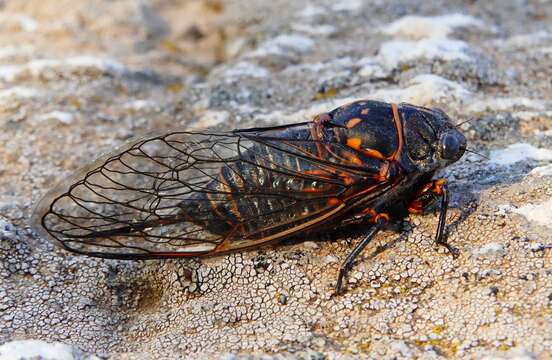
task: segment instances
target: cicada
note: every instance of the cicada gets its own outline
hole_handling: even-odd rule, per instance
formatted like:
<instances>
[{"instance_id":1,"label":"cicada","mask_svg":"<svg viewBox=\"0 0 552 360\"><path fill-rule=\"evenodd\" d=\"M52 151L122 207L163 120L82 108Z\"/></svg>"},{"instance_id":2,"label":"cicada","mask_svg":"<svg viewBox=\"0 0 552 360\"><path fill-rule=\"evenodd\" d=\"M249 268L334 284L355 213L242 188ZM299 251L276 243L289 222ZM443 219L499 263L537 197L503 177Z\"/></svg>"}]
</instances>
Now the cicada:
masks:
<instances>
[{"instance_id":1,"label":"cicada","mask_svg":"<svg viewBox=\"0 0 552 360\"><path fill-rule=\"evenodd\" d=\"M351 103L314 117L312 121L279 126L222 131L177 131L133 141L84 168L49 192L40 202L34 215L35 226L68 251L95 257L132 260L212 256L259 247L286 239L318 234L354 221L366 224L367 232L341 266L336 285L336 292L342 291L344 278L358 255L390 219L421 212L440 199L440 212L435 241L453 251L443 236L449 196L444 179L434 179L435 172L460 159L466 150L466 140L443 111L406 104L393 104L366 100Z\"/></svg>"}]
</instances>

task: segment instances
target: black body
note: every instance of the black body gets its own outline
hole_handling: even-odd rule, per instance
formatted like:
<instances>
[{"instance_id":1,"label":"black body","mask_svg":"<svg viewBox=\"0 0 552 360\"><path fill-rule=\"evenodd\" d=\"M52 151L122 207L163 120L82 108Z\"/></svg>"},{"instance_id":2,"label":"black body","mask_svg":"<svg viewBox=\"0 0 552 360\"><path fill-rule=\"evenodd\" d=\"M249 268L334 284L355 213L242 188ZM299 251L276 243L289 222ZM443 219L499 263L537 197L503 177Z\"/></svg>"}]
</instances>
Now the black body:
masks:
<instances>
[{"instance_id":1,"label":"black body","mask_svg":"<svg viewBox=\"0 0 552 360\"><path fill-rule=\"evenodd\" d=\"M273 127L236 130L231 132L193 131L175 132L132 142L85 168L50 192L40 203L35 214L35 225L67 250L92 256L123 259L146 259L191 256L210 256L257 246L308 233L316 233L358 217L374 224L371 237L392 217L401 216L407 211L418 212L441 196L442 212L437 241L443 244L444 215L448 201L444 180L432 180L436 171L458 160L464 153L466 141L442 111L405 104L397 105L374 101L358 101L319 115L310 122ZM367 238L352 254L342 269L338 285L339 290L342 278L354 258L372 237Z\"/></svg>"}]
</instances>

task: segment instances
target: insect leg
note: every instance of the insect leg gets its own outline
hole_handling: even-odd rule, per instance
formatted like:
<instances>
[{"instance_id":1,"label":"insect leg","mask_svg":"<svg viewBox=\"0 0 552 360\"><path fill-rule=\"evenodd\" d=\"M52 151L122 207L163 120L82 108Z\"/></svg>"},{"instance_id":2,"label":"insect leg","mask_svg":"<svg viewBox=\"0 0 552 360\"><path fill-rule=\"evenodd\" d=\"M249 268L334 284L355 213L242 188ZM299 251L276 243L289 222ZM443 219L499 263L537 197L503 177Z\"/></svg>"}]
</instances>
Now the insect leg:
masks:
<instances>
[{"instance_id":1,"label":"insect leg","mask_svg":"<svg viewBox=\"0 0 552 360\"><path fill-rule=\"evenodd\" d=\"M445 179L436 179L422 186L416 193L414 200L409 204L408 211L412 213L421 213L435 202L440 196L441 200L439 219L437 231L435 239L435 244L446 247L455 259L459 255L458 250L446 242L445 233L446 214L448 209L449 199L449 194Z\"/></svg>"},{"instance_id":2,"label":"insect leg","mask_svg":"<svg viewBox=\"0 0 552 360\"><path fill-rule=\"evenodd\" d=\"M442 196L442 191L444 183L445 185L444 179L438 179L425 184L416 191L414 199L410 203L408 207L408 212L415 214L420 214L424 212L424 210L428 208L432 205Z\"/></svg>"},{"instance_id":3,"label":"insect leg","mask_svg":"<svg viewBox=\"0 0 552 360\"><path fill-rule=\"evenodd\" d=\"M353 263L356 258L363 250L374 237L388 222L388 218L386 214L380 214L375 216L375 224L371 227L369 231L366 235L356 246L343 263L340 269L338 276L335 290L337 294L342 293L343 280L352 267Z\"/></svg>"},{"instance_id":4,"label":"insect leg","mask_svg":"<svg viewBox=\"0 0 552 360\"><path fill-rule=\"evenodd\" d=\"M440 213L439 218L438 227L435 239L435 243L439 245L447 248L447 249L453 257L453 258L457 258L459 255L459 251L448 243L445 238L444 229L446 221L446 214L448 209L449 199L449 192L446 184L444 182L440 187L441 196L441 200Z\"/></svg>"}]
</instances>

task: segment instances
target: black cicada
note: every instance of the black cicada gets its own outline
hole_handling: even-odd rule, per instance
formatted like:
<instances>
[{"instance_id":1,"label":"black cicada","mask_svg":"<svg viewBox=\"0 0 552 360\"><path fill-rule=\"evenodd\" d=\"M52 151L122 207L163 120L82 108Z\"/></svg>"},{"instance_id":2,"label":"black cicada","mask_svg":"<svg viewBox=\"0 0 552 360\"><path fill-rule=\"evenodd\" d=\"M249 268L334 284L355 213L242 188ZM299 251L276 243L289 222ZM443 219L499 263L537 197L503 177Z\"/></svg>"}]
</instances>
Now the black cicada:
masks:
<instances>
[{"instance_id":1,"label":"black cicada","mask_svg":"<svg viewBox=\"0 0 552 360\"><path fill-rule=\"evenodd\" d=\"M466 150L466 140L443 111L404 104L391 104L373 101L358 101L317 116L312 121L274 127L243 129L226 132L206 131L177 131L132 142L85 168L46 195L35 212L35 223L66 250L91 256L115 259L148 259L211 256L261 246L295 236L322 232L354 219L364 219L372 224L366 236L354 249L341 267L336 287L339 293L345 275L351 267L354 259L391 217L403 216L408 211L417 213L441 198L441 208L436 241L452 250L443 237L448 198L445 180L432 180L435 172L458 160Z\"/></svg>"}]
</instances>

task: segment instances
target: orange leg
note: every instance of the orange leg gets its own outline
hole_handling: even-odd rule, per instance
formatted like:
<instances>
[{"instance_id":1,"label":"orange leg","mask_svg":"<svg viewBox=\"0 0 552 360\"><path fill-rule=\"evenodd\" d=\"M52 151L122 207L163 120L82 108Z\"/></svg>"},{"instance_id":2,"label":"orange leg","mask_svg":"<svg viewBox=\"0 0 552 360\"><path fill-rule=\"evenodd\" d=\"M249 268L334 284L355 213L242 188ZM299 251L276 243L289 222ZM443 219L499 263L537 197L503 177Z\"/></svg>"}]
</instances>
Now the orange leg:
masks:
<instances>
[{"instance_id":1,"label":"orange leg","mask_svg":"<svg viewBox=\"0 0 552 360\"><path fill-rule=\"evenodd\" d=\"M411 213L418 214L423 213L423 211L433 204L434 204L437 199L443 195L443 188L445 187L446 181L443 179L437 179L439 180L434 180L424 185L416 191L415 198L409 205L408 210Z\"/></svg>"},{"instance_id":2,"label":"orange leg","mask_svg":"<svg viewBox=\"0 0 552 360\"><path fill-rule=\"evenodd\" d=\"M384 218L387 221L389 221L389 217L388 214L384 213L378 213L372 208L366 208L352 216L353 218L358 219L366 219L371 223L376 223L380 218Z\"/></svg>"}]
</instances>

